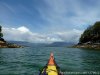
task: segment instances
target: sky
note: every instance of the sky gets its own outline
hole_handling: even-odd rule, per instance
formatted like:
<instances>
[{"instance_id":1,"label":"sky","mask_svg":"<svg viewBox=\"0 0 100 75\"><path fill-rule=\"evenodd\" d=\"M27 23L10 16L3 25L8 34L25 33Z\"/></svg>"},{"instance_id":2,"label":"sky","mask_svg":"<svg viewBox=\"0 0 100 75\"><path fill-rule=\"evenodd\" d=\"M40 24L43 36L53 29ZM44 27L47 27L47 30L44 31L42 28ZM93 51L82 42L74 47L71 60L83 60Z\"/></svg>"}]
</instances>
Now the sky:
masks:
<instances>
[{"instance_id":1,"label":"sky","mask_svg":"<svg viewBox=\"0 0 100 75\"><path fill-rule=\"evenodd\" d=\"M81 35L86 28L90 25L93 25L96 21L100 21L100 0L0 0L0 24L3 28L4 38L5 40L22 41L32 42L39 43L50 43L59 41L62 42L73 42L77 43L79 40L80 35Z\"/></svg>"}]
</instances>

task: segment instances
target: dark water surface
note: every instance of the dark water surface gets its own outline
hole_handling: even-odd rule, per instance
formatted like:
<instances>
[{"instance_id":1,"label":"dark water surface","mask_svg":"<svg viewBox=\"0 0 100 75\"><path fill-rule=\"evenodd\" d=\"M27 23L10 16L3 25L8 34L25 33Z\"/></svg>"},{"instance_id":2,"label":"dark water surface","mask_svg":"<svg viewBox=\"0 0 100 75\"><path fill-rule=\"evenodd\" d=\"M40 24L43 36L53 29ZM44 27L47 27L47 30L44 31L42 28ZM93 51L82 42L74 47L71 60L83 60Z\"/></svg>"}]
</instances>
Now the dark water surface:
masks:
<instances>
[{"instance_id":1,"label":"dark water surface","mask_svg":"<svg viewBox=\"0 0 100 75\"><path fill-rule=\"evenodd\" d=\"M60 67L63 72L68 71L77 71L75 72L81 71L79 72L84 71L100 71L100 50L85 50L74 48L58 47L39 47L41 48L33 47L29 47L25 48L14 48L16 49L12 48L13 49L8 48L4 48L0 49L0 75L38 75L39 69L43 67L47 62L48 58L49 60L50 52L53 52L57 63Z\"/></svg>"}]
</instances>

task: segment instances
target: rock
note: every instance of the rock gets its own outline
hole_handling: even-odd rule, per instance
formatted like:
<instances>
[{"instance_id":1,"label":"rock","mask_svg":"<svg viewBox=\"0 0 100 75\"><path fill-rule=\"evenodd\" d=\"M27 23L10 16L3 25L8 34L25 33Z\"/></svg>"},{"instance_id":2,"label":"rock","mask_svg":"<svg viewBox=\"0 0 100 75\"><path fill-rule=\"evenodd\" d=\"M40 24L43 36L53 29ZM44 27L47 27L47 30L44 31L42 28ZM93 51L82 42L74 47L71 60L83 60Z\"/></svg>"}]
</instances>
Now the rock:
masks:
<instances>
[{"instance_id":1,"label":"rock","mask_svg":"<svg viewBox=\"0 0 100 75\"><path fill-rule=\"evenodd\" d=\"M3 41L0 41L0 48L23 48L25 46L16 45L18 44L7 43Z\"/></svg>"}]
</instances>

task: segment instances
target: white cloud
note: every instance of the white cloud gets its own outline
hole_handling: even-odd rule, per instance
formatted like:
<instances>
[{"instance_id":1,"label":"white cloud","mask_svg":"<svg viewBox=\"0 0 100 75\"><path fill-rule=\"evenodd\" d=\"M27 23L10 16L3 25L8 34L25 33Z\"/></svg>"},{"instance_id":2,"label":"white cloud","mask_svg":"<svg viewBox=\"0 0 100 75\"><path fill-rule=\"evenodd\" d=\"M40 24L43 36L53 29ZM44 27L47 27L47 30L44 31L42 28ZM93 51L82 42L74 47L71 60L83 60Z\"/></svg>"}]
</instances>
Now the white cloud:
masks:
<instances>
[{"instance_id":1,"label":"white cloud","mask_svg":"<svg viewBox=\"0 0 100 75\"><path fill-rule=\"evenodd\" d=\"M17 28L18 31L19 29L19 31L24 33L29 32L30 32L29 29L24 26Z\"/></svg>"},{"instance_id":2,"label":"white cloud","mask_svg":"<svg viewBox=\"0 0 100 75\"><path fill-rule=\"evenodd\" d=\"M60 32L56 33L59 37L61 40L69 42L73 42L77 43L79 39L79 38L83 31L78 30L74 29L72 29L72 30L64 32Z\"/></svg>"},{"instance_id":3,"label":"white cloud","mask_svg":"<svg viewBox=\"0 0 100 75\"><path fill-rule=\"evenodd\" d=\"M33 42L38 43L49 43L58 41L73 42L78 42L78 40L80 36L80 35L82 32L82 31L74 29L70 31L62 32L57 32L50 34L43 34L31 32L27 27L23 26L16 28L3 28L4 37L6 40L21 41Z\"/></svg>"},{"instance_id":4,"label":"white cloud","mask_svg":"<svg viewBox=\"0 0 100 75\"><path fill-rule=\"evenodd\" d=\"M59 41L55 38L51 37L37 33L34 33L30 31L27 27L23 26L16 28L3 28L4 38L7 40L22 41L35 42L41 42L39 43L44 42L50 43L48 42Z\"/></svg>"}]
</instances>

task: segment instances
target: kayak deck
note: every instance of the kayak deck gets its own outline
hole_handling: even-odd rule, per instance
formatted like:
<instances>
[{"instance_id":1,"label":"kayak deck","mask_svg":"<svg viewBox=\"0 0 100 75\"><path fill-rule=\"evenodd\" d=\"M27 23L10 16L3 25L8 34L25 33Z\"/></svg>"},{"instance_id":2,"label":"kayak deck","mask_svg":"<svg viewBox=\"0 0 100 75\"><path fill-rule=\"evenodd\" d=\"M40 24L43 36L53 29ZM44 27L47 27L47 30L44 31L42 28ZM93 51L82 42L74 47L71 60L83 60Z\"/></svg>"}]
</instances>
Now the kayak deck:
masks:
<instances>
[{"instance_id":1,"label":"kayak deck","mask_svg":"<svg viewBox=\"0 0 100 75\"><path fill-rule=\"evenodd\" d=\"M48 63L46 65L42 70L39 75L61 75L60 72L59 68L55 61L53 54L52 52L50 55L50 57Z\"/></svg>"}]
</instances>

